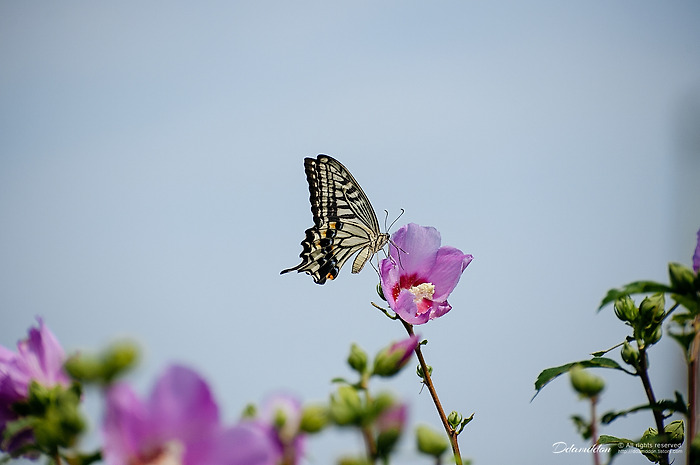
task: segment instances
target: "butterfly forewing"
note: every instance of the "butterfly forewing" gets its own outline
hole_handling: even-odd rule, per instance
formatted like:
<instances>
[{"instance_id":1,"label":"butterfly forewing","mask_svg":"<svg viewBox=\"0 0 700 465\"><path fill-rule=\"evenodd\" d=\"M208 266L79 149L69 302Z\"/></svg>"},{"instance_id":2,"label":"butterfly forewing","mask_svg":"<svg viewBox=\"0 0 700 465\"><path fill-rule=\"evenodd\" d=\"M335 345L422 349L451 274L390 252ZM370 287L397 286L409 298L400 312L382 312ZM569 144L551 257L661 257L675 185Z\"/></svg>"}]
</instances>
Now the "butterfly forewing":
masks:
<instances>
[{"instance_id":1,"label":"butterfly forewing","mask_svg":"<svg viewBox=\"0 0 700 465\"><path fill-rule=\"evenodd\" d=\"M345 262L353 255L360 251L353 263L352 272L357 273L361 270L366 262L388 242L389 236L380 232L376 215L366 195L355 179L341 163L326 155L318 155L317 159L305 158L305 170L309 186L311 207L314 222L314 226L306 230L306 236L302 243L301 263L295 267L283 270L281 274L292 271L305 272L311 275L316 283L323 284L329 279L334 279Z\"/></svg>"}]
</instances>

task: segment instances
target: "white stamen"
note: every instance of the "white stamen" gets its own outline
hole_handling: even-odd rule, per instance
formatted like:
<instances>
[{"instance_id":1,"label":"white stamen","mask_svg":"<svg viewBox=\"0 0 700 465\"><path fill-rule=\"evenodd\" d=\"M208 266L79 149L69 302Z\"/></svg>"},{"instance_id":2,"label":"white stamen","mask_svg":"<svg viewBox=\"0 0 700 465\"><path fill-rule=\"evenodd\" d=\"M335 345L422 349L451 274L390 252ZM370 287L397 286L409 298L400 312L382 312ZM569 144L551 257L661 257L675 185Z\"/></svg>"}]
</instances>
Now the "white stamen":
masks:
<instances>
[{"instance_id":1,"label":"white stamen","mask_svg":"<svg viewBox=\"0 0 700 465\"><path fill-rule=\"evenodd\" d=\"M175 440L167 442L164 446L163 449L156 459L147 463L150 465L183 465L183 458L185 450L183 444Z\"/></svg>"},{"instance_id":2,"label":"white stamen","mask_svg":"<svg viewBox=\"0 0 700 465\"><path fill-rule=\"evenodd\" d=\"M423 283L419 285L411 287L409 291L414 294L414 302L418 302L424 298L431 300L435 292L435 288L434 284L430 283Z\"/></svg>"}]
</instances>

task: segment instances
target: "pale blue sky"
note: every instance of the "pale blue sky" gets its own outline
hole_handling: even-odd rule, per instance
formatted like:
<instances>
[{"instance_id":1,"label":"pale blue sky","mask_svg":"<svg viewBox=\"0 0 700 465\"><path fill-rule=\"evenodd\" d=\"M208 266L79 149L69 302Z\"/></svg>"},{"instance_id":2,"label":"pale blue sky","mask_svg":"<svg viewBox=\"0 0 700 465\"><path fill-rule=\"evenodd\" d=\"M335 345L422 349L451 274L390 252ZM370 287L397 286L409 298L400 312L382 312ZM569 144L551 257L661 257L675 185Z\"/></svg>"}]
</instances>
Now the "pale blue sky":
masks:
<instances>
[{"instance_id":1,"label":"pale blue sky","mask_svg":"<svg viewBox=\"0 0 700 465\"><path fill-rule=\"evenodd\" d=\"M571 361L616 344L627 334L609 309L596 316L595 308L607 289L637 279L664 280L667 261L690 262L700 218L700 5L696 2L606 1L465 2L123 2L1 3L0 10L0 345L13 345L40 314L69 350L97 348L119 336L132 336L144 345L144 362L131 379L144 391L169 361L183 361L197 368L211 381L228 422L247 404L280 389L292 389L309 402L327 397L333 376L350 376L344 362L352 341L373 352L403 335L403 328L370 307L377 278L369 266L358 276L344 268L337 281L318 287L307 275L279 275L280 270L297 264L304 230L312 224L302 158L326 152L342 161L361 183L382 218L406 210L397 227L410 221L439 228L446 243L476 256L450 300L453 312L417 330L431 342L425 349L446 408L477 414L462 437L463 454L478 463L590 464L589 455L552 455L554 441L582 444L568 417L588 410L563 380L550 385L532 404L533 381L541 369ZM381 387L391 389L411 403L411 423L440 424L412 369ZM668 340L651 360L661 398L683 388L680 352ZM340 453L360 450L360 439L348 434L327 434L310 442L308 464L326 464ZM644 402L641 385L606 372L609 384L601 410ZM604 429L603 433L636 436L651 424L651 416L639 415ZM409 438L397 463L418 463ZM640 463L637 457L623 457L618 463Z\"/></svg>"}]
</instances>

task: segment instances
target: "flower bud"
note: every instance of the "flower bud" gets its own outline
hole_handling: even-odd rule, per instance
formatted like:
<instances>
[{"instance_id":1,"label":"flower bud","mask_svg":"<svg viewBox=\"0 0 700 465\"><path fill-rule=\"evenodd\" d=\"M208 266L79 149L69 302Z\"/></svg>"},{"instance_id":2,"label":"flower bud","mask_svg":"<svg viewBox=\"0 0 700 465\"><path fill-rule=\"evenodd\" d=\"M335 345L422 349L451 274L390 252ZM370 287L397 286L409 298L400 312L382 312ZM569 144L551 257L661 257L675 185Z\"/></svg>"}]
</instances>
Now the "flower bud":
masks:
<instances>
[{"instance_id":1,"label":"flower bud","mask_svg":"<svg viewBox=\"0 0 700 465\"><path fill-rule=\"evenodd\" d=\"M338 426L354 425L360 425L364 414L361 400L356 388L348 385L338 386L337 392L331 395L329 412L332 419Z\"/></svg>"},{"instance_id":2,"label":"flower bud","mask_svg":"<svg viewBox=\"0 0 700 465\"><path fill-rule=\"evenodd\" d=\"M637 348L632 346L629 342L625 341L622 348L621 353L621 357L624 362L634 367L636 367L639 360L639 352Z\"/></svg>"},{"instance_id":3,"label":"flower bud","mask_svg":"<svg viewBox=\"0 0 700 465\"><path fill-rule=\"evenodd\" d=\"M365 370L367 366L367 355L365 351L360 347L356 343L352 343L350 353L347 361L351 368L358 372L362 374Z\"/></svg>"},{"instance_id":4,"label":"flower bud","mask_svg":"<svg viewBox=\"0 0 700 465\"><path fill-rule=\"evenodd\" d=\"M683 265L676 263L669 263L668 272L669 270L670 283L674 293L681 294L694 293L694 282L696 275L692 270Z\"/></svg>"},{"instance_id":5,"label":"flower bud","mask_svg":"<svg viewBox=\"0 0 700 465\"><path fill-rule=\"evenodd\" d=\"M452 411L448 416L448 422L453 429L456 429L461 423L463 419L463 416L457 412L456 411Z\"/></svg>"},{"instance_id":6,"label":"flower bud","mask_svg":"<svg viewBox=\"0 0 700 465\"><path fill-rule=\"evenodd\" d=\"M625 321L632 322L638 317L639 311L635 305L633 300L627 295L615 300L614 306L614 310L616 315L621 321Z\"/></svg>"},{"instance_id":7,"label":"flower bud","mask_svg":"<svg viewBox=\"0 0 700 465\"><path fill-rule=\"evenodd\" d=\"M118 342L109 347L99 356L90 354L79 353L74 355L67 360L65 364L65 369L73 378L82 382L91 383L100 383L109 384L134 366L138 357L138 349L136 345L130 342Z\"/></svg>"},{"instance_id":8,"label":"flower bud","mask_svg":"<svg viewBox=\"0 0 700 465\"><path fill-rule=\"evenodd\" d=\"M309 433L315 433L320 431L325 427L328 422L328 412L325 406L321 405L310 405L303 408L300 423L300 430Z\"/></svg>"},{"instance_id":9,"label":"flower bud","mask_svg":"<svg viewBox=\"0 0 700 465\"><path fill-rule=\"evenodd\" d=\"M378 417L375 424L378 432L377 441L377 452L380 457L388 457L396 445L405 425L407 414L407 406L403 404L396 404L384 410Z\"/></svg>"},{"instance_id":10,"label":"flower bud","mask_svg":"<svg viewBox=\"0 0 700 465\"><path fill-rule=\"evenodd\" d=\"M438 458L449 448L449 443L444 434L440 433L425 425L419 425L416 429L417 448L420 452Z\"/></svg>"},{"instance_id":11,"label":"flower bud","mask_svg":"<svg viewBox=\"0 0 700 465\"><path fill-rule=\"evenodd\" d=\"M588 372L584 368L579 365L574 365L569 372L571 383L574 389L582 396L589 398L595 398L604 388L604 380L601 378Z\"/></svg>"},{"instance_id":12,"label":"flower bud","mask_svg":"<svg viewBox=\"0 0 700 465\"><path fill-rule=\"evenodd\" d=\"M665 313L665 303L664 296L662 293L658 293L651 296L646 297L641 303L639 307L639 313L645 322L658 323L662 321Z\"/></svg>"},{"instance_id":13,"label":"flower bud","mask_svg":"<svg viewBox=\"0 0 700 465\"><path fill-rule=\"evenodd\" d=\"M424 379L425 377L425 375L422 366L419 364L416 369L416 373L419 378ZM428 375L432 375L433 369L433 367L429 365L428 366Z\"/></svg>"},{"instance_id":14,"label":"flower bud","mask_svg":"<svg viewBox=\"0 0 700 465\"><path fill-rule=\"evenodd\" d=\"M134 343L129 341L121 341L111 345L106 351L103 356L103 362L105 374L105 381L109 382L122 375L129 370L134 367L138 360L139 352L138 346Z\"/></svg>"},{"instance_id":15,"label":"flower bud","mask_svg":"<svg viewBox=\"0 0 700 465\"><path fill-rule=\"evenodd\" d=\"M643 335L643 339L646 346L650 346L656 343L661 339L662 335L662 325L656 325L647 329Z\"/></svg>"},{"instance_id":16,"label":"flower bud","mask_svg":"<svg viewBox=\"0 0 700 465\"><path fill-rule=\"evenodd\" d=\"M416 334L399 342L394 343L380 351L375 358L374 363L373 374L384 377L392 376L399 372L408 361L418 345L419 338Z\"/></svg>"}]
</instances>

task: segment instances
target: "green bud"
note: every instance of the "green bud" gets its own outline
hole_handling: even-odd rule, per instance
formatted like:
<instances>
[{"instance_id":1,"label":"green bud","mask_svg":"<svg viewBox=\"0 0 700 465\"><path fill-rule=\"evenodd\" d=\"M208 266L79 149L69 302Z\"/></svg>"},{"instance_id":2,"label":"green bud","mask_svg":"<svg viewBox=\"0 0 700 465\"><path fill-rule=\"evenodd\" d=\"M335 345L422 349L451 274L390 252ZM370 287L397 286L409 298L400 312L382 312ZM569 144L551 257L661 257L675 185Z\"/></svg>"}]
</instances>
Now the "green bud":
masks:
<instances>
[{"instance_id":1,"label":"green bud","mask_svg":"<svg viewBox=\"0 0 700 465\"><path fill-rule=\"evenodd\" d=\"M376 446L377 448L377 455L381 457L388 457L394 449L401 435L401 430L397 428L391 428L380 432L377 436Z\"/></svg>"},{"instance_id":2,"label":"green bud","mask_svg":"<svg viewBox=\"0 0 700 465\"><path fill-rule=\"evenodd\" d=\"M351 368L358 372L362 374L365 370L367 366L367 360L368 358L366 352L360 347L356 344L354 342L351 346L350 354L349 355L347 361Z\"/></svg>"},{"instance_id":3,"label":"green bud","mask_svg":"<svg viewBox=\"0 0 700 465\"><path fill-rule=\"evenodd\" d=\"M449 448L449 443L444 434L436 431L425 425L419 425L416 429L417 448L420 452L438 458Z\"/></svg>"},{"instance_id":4,"label":"green bud","mask_svg":"<svg viewBox=\"0 0 700 465\"><path fill-rule=\"evenodd\" d=\"M676 263L669 263L669 271L670 283L674 293L679 294L695 294L694 282L696 275L692 270L683 265Z\"/></svg>"},{"instance_id":5,"label":"green bud","mask_svg":"<svg viewBox=\"0 0 700 465\"><path fill-rule=\"evenodd\" d=\"M353 457L345 456L338 459L337 464L340 465L372 465L373 463L368 459L364 457Z\"/></svg>"},{"instance_id":6,"label":"green bud","mask_svg":"<svg viewBox=\"0 0 700 465\"><path fill-rule=\"evenodd\" d=\"M338 386L337 392L331 395L329 413L332 420L339 426L354 425L361 425L364 414L362 406L362 402L356 388L348 385Z\"/></svg>"},{"instance_id":7,"label":"green bud","mask_svg":"<svg viewBox=\"0 0 700 465\"><path fill-rule=\"evenodd\" d=\"M64 367L68 374L75 380L83 382L100 382L103 378L103 373L101 361L94 355L78 353L78 354L73 355L66 360Z\"/></svg>"},{"instance_id":8,"label":"green bud","mask_svg":"<svg viewBox=\"0 0 700 465\"><path fill-rule=\"evenodd\" d=\"M453 429L456 429L461 423L463 419L463 416L457 412L456 411L452 411L448 416L448 422Z\"/></svg>"},{"instance_id":9,"label":"green bud","mask_svg":"<svg viewBox=\"0 0 700 465\"><path fill-rule=\"evenodd\" d=\"M630 296L626 295L616 300L614 304L614 310L616 315L621 321L625 321L632 322L638 317L639 311Z\"/></svg>"},{"instance_id":10,"label":"green bud","mask_svg":"<svg viewBox=\"0 0 700 465\"><path fill-rule=\"evenodd\" d=\"M327 424L329 420L328 415L328 411L324 405L310 405L303 408L300 423L300 430L307 433L315 433L321 431Z\"/></svg>"},{"instance_id":11,"label":"green bud","mask_svg":"<svg viewBox=\"0 0 700 465\"><path fill-rule=\"evenodd\" d=\"M639 352L637 348L632 346L629 342L625 341L622 348L621 352L621 356L624 362L632 366L636 367L639 360Z\"/></svg>"},{"instance_id":12,"label":"green bud","mask_svg":"<svg viewBox=\"0 0 700 465\"><path fill-rule=\"evenodd\" d=\"M372 415L378 415L393 406L397 403L395 396L387 392L381 392L373 398L371 402L370 409Z\"/></svg>"},{"instance_id":13,"label":"green bud","mask_svg":"<svg viewBox=\"0 0 700 465\"><path fill-rule=\"evenodd\" d=\"M684 437L684 424L683 420L675 420L664 427L664 431L668 436L671 442L679 445L683 443Z\"/></svg>"},{"instance_id":14,"label":"green bud","mask_svg":"<svg viewBox=\"0 0 700 465\"><path fill-rule=\"evenodd\" d=\"M662 325L657 325L649 328L644 332L643 339L646 346L650 346L656 343L661 339L662 335Z\"/></svg>"},{"instance_id":15,"label":"green bud","mask_svg":"<svg viewBox=\"0 0 700 465\"><path fill-rule=\"evenodd\" d=\"M138 347L133 343L124 341L113 344L109 347L99 356L90 354L79 353L72 356L65 362L65 368L69 375L75 379L84 383L96 383L109 384L130 369L135 365L138 357Z\"/></svg>"},{"instance_id":16,"label":"green bud","mask_svg":"<svg viewBox=\"0 0 700 465\"><path fill-rule=\"evenodd\" d=\"M248 403L244 408L241 414L241 417L244 418L251 419L256 417L257 415L257 408L255 404L251 403Z\"/></svg>"},{"instance_id":17,"label":"green bud","mask_svg":"<svg viewBox=\"0 0 700 465\"><path fill-rule=\"evenodd\" d=\"M111 345L105 352L102 358L103 360L105 382L109 383L115 379L134 367L138 359L139 353L139 349L135 343L128 341L121 341Z\"/></svg>"},{"instance_id":18,"label":"green bud","mask_svg":"<svg viewBox=\"0 0 700 465\"><path fill-rule=\"evenodd\" d=\"M393 343L381 350L376 356L374 361L373 374L378 376L387 377L392 376L399 372L406 364L414 352L418 344L418 336L412 336L401 341Z\"/></svg>"},{"instance_id":19,"label":"green bud","mask_svg":"<svg viewBox=\"0 0 700 465\"><path fill-rule=\"evenodd\" d=\"M574 365L569 372L571 383L574 389L583 397L592 398L596 397L604 388L604 379L590 373L579 365Z\"/></svg>"},{"instance_id":20,"label":"green bud","mask_svg":"<svg viewBox=\"0 0 700 465\"><path fill-rule=\"evenodd\" d=\"M645 322L654 323L658 323L662 321L665 314L665 301L663 293L659 293L646 297L641 303L639 307L639 313Z\"/></svg>"},{"instance_id":21,"label":"green bud","mask_svg":"<svg viewBox=\"0 0 700 465\"><path fill-rule=\"evenodd\" d=\"M416 373L419 378L424 379L425 377L424 372L421 365L419 364L416 369ZM432 375L433 369L433 367L429 365L428 366L428 375Z\"/></svg>"}]
</instances>

